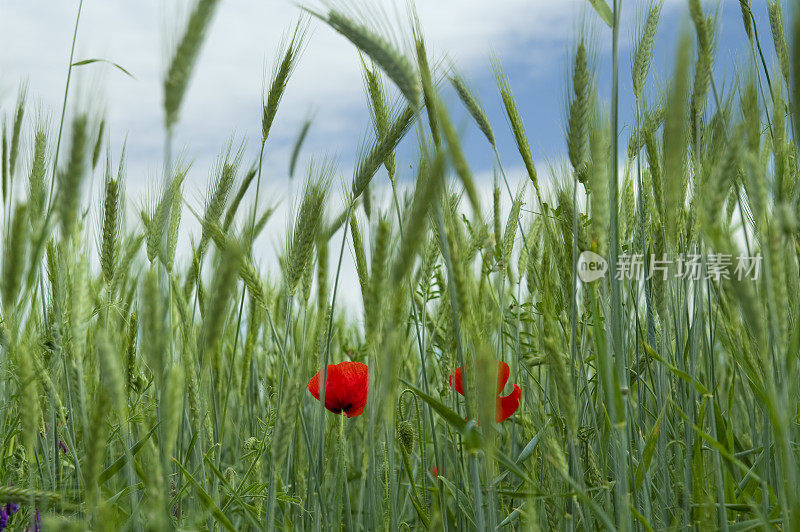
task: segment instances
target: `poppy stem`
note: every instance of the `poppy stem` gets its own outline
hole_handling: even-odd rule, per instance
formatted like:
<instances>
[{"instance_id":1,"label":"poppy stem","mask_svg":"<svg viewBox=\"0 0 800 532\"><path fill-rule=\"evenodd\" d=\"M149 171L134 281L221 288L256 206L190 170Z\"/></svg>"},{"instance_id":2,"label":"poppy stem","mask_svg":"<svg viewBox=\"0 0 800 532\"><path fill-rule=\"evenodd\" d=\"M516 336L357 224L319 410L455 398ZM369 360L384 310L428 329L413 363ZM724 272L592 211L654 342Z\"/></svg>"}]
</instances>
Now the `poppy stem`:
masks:
<instances>
[{"instance_id":1,"label":"poppy stem","mask_svg":"<svg viewBox=\"0 0 800 532\"><path fill-rule=\"evenodd\" d=\"M454 265L451 254L440 203L436 202L434 206L441 250L448 273L447 280L450 298L454 334L456 342L457 355L462 368L467 369L461 334L459 317L458 298L453 278L454 274ZM484 530L485 526L482 491L476 455L470 452L469 465L477 529ZM469 394L465 394L467 418L473 418L473 412Z\"/></svg>"},{"instance_id":2,"label":"poppy stem","mask_svg":"<svg viewBox=\"0 0 800 532\"><path fill-rule=\"evenodd\" d=\"M276 485L276 478L279 467L273 458L269 463L269 467L268 479L269 479L266 517L267 517L266 523L271 527L274 517L275 504L277 496ZM287 288L286 293L285 326L282 353L285 355L287 351L294 306L292 293ZM281 408L284 384L285 368L280 365L277 396L276 401L276 429L281 431L285 430L284 422L281 421L279 413ZM274 442L275 435L272 436Z\"/></svg>"},{"instance_id":3,"label":"poppy stem","mask_svg":"<svg viewBox=\"0 0 800 532\"><path fill-rule=\"evenodd\" d=\"M344 504L345 524L347 530L353 530L351 512L351 506L348 486L346 460L345 447L345 438L344 431L346 415L343 412L340 416L339 444L340 448L340 458L342 473L344 496Z\"/></svg>"},{"instance_id":4,"label":"poppy stem","mask_svg":"<svg viewBox=\"0 0 800 532\"><path fill-rule=\"evenodd\" d=\"M318 471L322 471L324 463L324 451L325 443L324 438L325 424L324 412L325 408L327 381L327 372L331 342L333 320L338 289L339 284L344 251L346 243L350 218L355 204L355 199L349 202L348 209L343 224L343 232L332 295L330 311L327 330L325 349L323 355L320 384L320 404L318 412Z\"/></svg>"},{"instance_id":5,"label":"poppy stem","mask_svg":"<svg viewBox=\"0 0 800 532\"><path fill-rule=\"evenodd\" d=\"M420 327L420 319L418 315L416 306L413 302L415 295L413 284L409 280L408 291L412 302L411 313L414 324L421 365L421 378L423 391L429 394L429 387L426 364L425 331L425 302L427 295L423 299L420 311L422 315L422 327ZM430 421L435 463L442 463L439 448L432 408L426 402L425 421ZM392 179L392 195L394 207L401 233L405 232L397 194L396 183ZM423 491L425 495L426 510L429 510L430 503L427 485L427 478L423 474ZM420 423L418 418L418 423L422 441L426 441L426 428L425 423ZM423 445L421 454L423 470L427 470L425 460L425 450ZM419 418L419 406L415 396L415 403Z\"/></svg>"},{"instance_id":6,"label":"poppy stem","mask_svg":"<svg viewBox=\"0 0 800 532\"><path fill-rule=\"evenodd\" d=\"M454 273L454 264L451 257L447 233L445 227L440 205L437 201L434 206L435 212L435 219L439 236L441 252L444 260L447 272L447 286L450 299L451 315L453 323L453 333L455 338L457 359L460 366L466 370L467 368L466 359L463 347L460 323L460 310L458 307L458 295L453 281ZM471 399L468 394L465 394L466 409L468 418L472 418L473 416Z\"/></svg>"}]
</instances>

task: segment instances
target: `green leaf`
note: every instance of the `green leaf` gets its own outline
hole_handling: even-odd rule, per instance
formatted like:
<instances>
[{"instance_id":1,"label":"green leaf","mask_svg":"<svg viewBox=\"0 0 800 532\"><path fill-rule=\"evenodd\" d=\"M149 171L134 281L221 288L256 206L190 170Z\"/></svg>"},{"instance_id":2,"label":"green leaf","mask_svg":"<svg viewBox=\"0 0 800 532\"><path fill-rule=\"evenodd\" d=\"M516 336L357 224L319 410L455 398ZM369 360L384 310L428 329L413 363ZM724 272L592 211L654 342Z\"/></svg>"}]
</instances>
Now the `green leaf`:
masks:
<instances>
[{"instance_id":1,"label":"green leaf","mask_svg":"<svg viewBox=\"0 0 800 532\"><path fill-rule=\"evenodd\" d=\"M496 530L499 530L519 518L521 514L521 509L525 503L523 502L520 507L516 508L502 521L497 525Z\"/></svg>"},{"instance_id":2,"label":"green leaf","mask_svg":"<svg viewBox=\"0 0 800 532\"><path fill-rule=\"evenodd\" d=\"M665 401L656 421L645 443L642 459L642 463L636 468L635 477L635 484L637 489L641 486L644 476L645 471L649 469L655 450L658 437L663 421L667 406L669 402Z\"/></svg>"},{"instance_id":3,"label":"green leaf","mask_svg":"<svg viewBox=\"0 0 800 532\"><path fill-rule=\"evenodd\" d=\"M98 58L91 58L82 60L72 63L72 66L80 66L87 65L95 63L103 63L111 65L119 70L128 76L132 79L137 79L129 71L120 65L112 61L106 59Z\"/></svg>"},{"instance_id":4,"label":"green leaf","mask_svg":"<svg viewBox=\"0 0 800 532\"><path fill-rule=\"evenodd\" d=\"M654 530L645 517L632 505L630 505L631 512L636 519L640 522L647 532L654 532Z\"/></svg>"},{"instance_id":5,"label":"green leaf","mask_svg":"<svg viewBox=\"0 0 800 532\"><path fill-rule=\"evenodd\" d=\"M459 416L457 413L437 399L427 394L412 384L405 380L401 379L402 382L414 391L416 395L422 399L432 407L436 411L451 425L460 433L464 434L467 426L467 421Z\"/></svg>"},{"instance_id":6,"label":"green leaf","mask_svg":"<svg viewBox=\"0 0 800 532\"><path fill-rule=\"evenodd\" d=\"M259 526L257 519L256 508L242 500L239 494L234 487L229 484L223 473L219 470L210 457L205 456L204 461L211 471L217 478L222 486L240 506L241 508L245 510L245 514L253 527L258 530Z\"/></svg>"},{"instance_id":7,"label":"green leaf","mask_svg":"<svg viewBox=\"0 0 800 532\"><path fill-rule=\"evenodd\" d=\"M414 391L417 395L431 406L435 410L450 424L459 432L467 438L477 438L473 447L478 447L482 446L482 437L478 431L467 430L468 422L460 417L458 414L438 400L427 394L412 384L402 378L401 381ZM516 475L522 480L530 482L530 480L524 471L511 459L499 451L496 450L492 453L494 458L508 470Z\"/></svg>"},{"instance_id":8,"label":"green leaf","mask_svg":"<svg viewBox=\"0 0 800 532\"><path fill-rule=\"evenodd\" d=\"M594 8L597 13L601 18L610 28L614 28L614 16L610 8L605 0L589 0L590 3Z\"/></svg>"},{"instance_id":9,"label":"green leaf","mask_svg":"<svg viewBox=\"0 0 800 532\"><path fill-rule=\"evenodd\" d=\"M410 499L416 511L426 528L430 528L430 519L427 514L423 509L416 491L416 485L414 480L413 471L410 462L408 453L405 448L401 444L400 449L402 454L404 467L409 480L410 487L409 492Z\"/></svg>"},{"instance_id":10,"label":"green leaf","mask_svg":"<svg viewBox=\"0 0 800 532\"><path fill-rule=\"evenodd\" d=\"M98 483L101 485L108 480L113 477L116 473L120 471L127 461L127 454L124 454L102 472L98 478ZM130 454L132 457L136 456L147 441L154 433L159 425L158 422L146 435L131 447Z\"/></svg>"},{"instance_id":11,"label":"green leaf","mask_svg":"<svg viewBox=\"0 0 800 532\"><path fill-rule=\"evenodd\" d=\"M231 532L236 532L236 529L227 517L220 509L209 494L185 468L177 459L173 458L172 460L195 488L203 506L208 509L217 521L227 530Z\"/></svg>"},{"instance_id":12,"label":"green leaf","mask_svg":"<svg viewBox=\"0 0 800 532\"><path fill-rule=\"evenodd\" d=\"M719 451L720 455L728 460L739 469L747 475L751 476L759 485L763 480L754 472L754 468L750 468L726 449L722 444L691 421L688 415L671 399L669 399L675 410L685 422L691 426L699 436L715 449Z\"/></svg>"},{"instance_id":13,"label":"green leaf","mask_svg":"<svg viewBox=\"0 0 800 532\"><path fill-rule=\"evenodd\" d=\"M503 453L495 449L493 453L494 458L508 470L517 475L520 479L529 483L533 484L525 472L513 461Z\"/></svg>"},{"instance_id":14,"label":"green leaf","mask_svg":"<svg viewBox=\"0 0 800 532\"><path fill-rule=\"evenodd\" d=\"M533 454L542 436L549 425L550 419L548 418L542 427L531 439L526 445L516 459L515 464L519 465ZM504 471L493 480L492 484L496 486L506 477L509 471Z\"/></svg>"},{"instance_id":15,"label":"green leaf","mask_svg":"<svg viewBox=\"0 0 800 532\"><path fill-rule=\"evenodd\" d=\"M472 518L474 514L472 503L470 498L468 497L450 481L446 478L440 475L437 478L447 489L452 495L462 512L463 517L467 519L471 525L471 529L475 529L477 526Z\"/></svg>"},{"instance_id":16,"label":"green leaf","mask_svg":"<svg viewBox=\"0 0 800 532\"><path fill-rule=\"evenodd\" d=\"M710 391L699 381L693 378L687 373L671 364L665 360L659 355L656 352L647 342L643 342L645 349L649 355L666 366L669 370L671 372L679 378L683 380L695 389L695 391L701 395L708 396L712 395Z\"/></svg>"}]
</instances>

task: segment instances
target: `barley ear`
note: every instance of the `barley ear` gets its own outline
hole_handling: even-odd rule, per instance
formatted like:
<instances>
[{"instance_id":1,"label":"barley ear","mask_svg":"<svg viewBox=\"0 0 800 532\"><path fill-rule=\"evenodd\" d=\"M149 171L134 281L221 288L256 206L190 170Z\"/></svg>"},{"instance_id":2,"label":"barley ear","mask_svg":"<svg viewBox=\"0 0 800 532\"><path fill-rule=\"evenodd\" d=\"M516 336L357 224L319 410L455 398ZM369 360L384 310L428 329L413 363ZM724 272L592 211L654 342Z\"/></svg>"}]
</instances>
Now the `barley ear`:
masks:
<instances>
[{"instance_id":1,"label":"barley ear","mask_svg":"<svg viewBox=\"0 0 800 532\"><path fill-rule=\"evenodd\" d=\"M495 137L490 122L478 100L470 91L463 78L457 74L453 74L450 78L451 83L462 102L478 127L490 143L492 147L495 147Z\"/></svg>"},{"instance_id":2,"label":"barley ear","mask_svg":"<svg viewBox=\"0 0 800 532\"><path fill-rule=\"evenodd\" d=\"M539 192L538 181L530 146L528 142L524 126L515 100L507 78L498 60L494 58L493 66L497 83L511 128L514 135L518 150L524 162L529 177L537 192Z\"/></svg>"},{"instance_id":3,"label":"barley ear","mask_svg":"<svg viewBox=\"0 0 800 532\"><path fill-rule=\"evenodd\" d=\"M173 363L166 369L165 392L162 397L163 399L162 407L164 424L164 430L162 431L163 443L163 452L162 459L166 464L172 458L177 444L177 440L184 410L184 386L185 380L184 371L182 365L177 363Z\"/></svg>"},{"instance_id":4,"label":"barley ear","mask_svg":"<svg viewBox=\"0 0 800 532\"><path fill-rule=\"evenodd\" d=\"M391 236L391 226L386 218L382 217L377 221L377 229L371 256L371 263L369 284L364 308L365 314L365 325L367 345L372 346L381 337L380 332L382 328L383 306L382 302L386 299L387 259Z\"/></svg>"},{"instance_id":5,"label":"barley ear","mask_svg":"<svg viewBox=\"0 0 800 532\"><path fill-rule=\"evenodd\" d=\"M653 47L661 11L662 4L660 1L652 4L648 12L644 27L640 30L640 34L635 49L632 67L632 76L633 90L637 99L641 99L643 95L643 91L649 69L652 61L653 53Z\"/></svg>"},{"instance_id":6,"label":"barley ear","mask_svg":"<svg viewBox=\"0 0 800 532\"><path fill-rule=\"evenodd\" d=\"M47 164L47 139L45 131L43 127L37 127L34 140L34 152L28 180L29 208L31 228L34 229L38 227L44 214L47 193L46 191L45 176Z\"/></svg>"},{"instance_id":7,"label":"barley ear","mask_svg":"<svg viewBox=\"0 0 800 532\"><path fill-rule=\"evenodd\" d=\"M186 174L186 170L182 169L174 179L169 189L169 193L167 198L165 198L169 206L169 218L166 222L167 240L166 255L164 262L168 272L172 272L173 269L181 218L183 202L182 188L182 184Z\"/></svg>"},{"instance_id":8,"label":"barley ear","mask_svg":"<svg viewBox=\"0 0 800 532\"><path fill-rule=\"evenodd\" d=\"M286 280L290 293L294 293L298 283L310 264L316 236L321 230L325 203L327 196L330 179L334 171L333 165L327 161L320 164L312 163L309 169L309 178L303 195L303 199L297 215L288 252L288 260L286 266Z\"/></svg>"},{"instance_id":9,"label":"barley ear","mask_svg":"<svg viewBox=\"0 0 800 532\"><path fill-rule=\"evenodd\" d=\"M514 245L516 238L517 229L520 223L520 211L523 204L525 187L523 183L513 200L503 236L502 248L503 271L509 276L511 271L510 264Z\"/></svg>"},{"instance_id":10,"label":"barley ear","mask_svg":"<svg viewBox=\"0 0 800 532\"><path fill-rule=\"evenodd\" d=\"M127 406L126 386L123 378L124 372L120 362L119 352L116 348L116 344L112 343L108 331L102 330L98 333L96 346L100 368L101 382L111 401L111 410L119 416L119 420L126 420L128 411Z\"/></svg>"},{"instance_id":11,"label":"barley ear","mask_svg":"<svg viewBox=\"0 0 800 532\"><path fill-rule=\"evenodd\" d=\"M280 46L278 55L280 59L275 66L266 99L262 107L262 143L266 142L276 115L278 107L287 86L288 80L295 68L303 46L308 25L301 19L296 25L293 33L288 42Z\"/></svg>"},{"instance_id":12,"label":"barley ear","mask_svg":"<svg viewBox=\"0 0 800 532\"><path fill-rule=\"evenodd\" d=\"M384 138L379 138L372 142L368 148L362 147L353 178L351 191L354 201L362 194L379 168L395 149L410 127L416 114L413 108L407 106L393 121Z\"/></svg>"},{"instance_id":13,"label":"barley ear","mask_svg":"<svg viewBox=\"0 0 800 532\"><path fill-rule=\"evenodd\" d=\"M398 87L412 109L416 109L419 104L420 89L417 77L409 60L403 55L386 39L366 26L354 20L338 10L332 9L325 15L308 10L313 15L327 23L332 28L344 36L360 50L374 61Z\"/></svg>"},{"instance_id":14,"label":"barley ear","mask_svg":"<svg viewBox=\"0 0 800 532\"><path fill-rule=\"evenodd\" d=\"M240 146L234 153L232 141L230 141L219 156L212 172L211 182L208 187L208 191L204 201L204 210L202 218L202 225L203 229L197 251L201 260L211 236L209 231L220 223L220 219L228 204L229 196L236 179L243 155L243 146Z\"/></svg>"},{"instance_id":15,"label":"barley ear","mask_svg":"<svg viewBox=\"0 0 800 532\"><path fill-rule=\"evenodd\" d=\"M588 66L587 52L584 43L580 42L577 48L573 65L572 86L573 96L569 104L567 126L567 139L568 155L575 174L579 181L586 184L586 166L589 156L589 134L591 118L591 76Z\"/></svg>"},{"instance_id":16,"label":"barley ear","mask_svg":"<svg viewBox=\"0 0 800 532\"><path fill-rule=\"evenodd\" d=\"M63 238L70 238L74 230L82 196L82 187L85 175L87 132L87 119L85 115L80 115L74 119L72 129L71 148L67 168L58 173L59 200L57 204L59 211Z\"/></svg>"},{"instance_id":17,"label":"barley ear","mask_svg":"<svg viewBox=\"0 0 800 532\"><path fill-rule=\"evenodd\" d=\"M166 129L170 130L177 121L181 105L191 76L207 31L220 0L197 0L193 10L189 17L185 31L172 56L164 82L164 100L165 122Z\"/></svg>"},{"instance_id":18,"label":"barley ear","mask_svg":"<svg viewBox=\"0 0 800 532\"><path fill-rule=\"evenodd\" d=\"M472 173L463 151L459 137L451 121L448 113L443 105L438 105L438 122L440 123L446 139L451 159L456 172L462 183L466 192L471 205L475 213L480 213L482 210L478 190L472 175Z\"/></svg>"},{"instance_id":19,"label":"barley ear","mask_svg":"<svg viewBox=\"0 0 800 532\"><path fill-rule=\"evenodd\" d=\"M27 96L27 85L23 84L19 91L13 125L8 163L9 165L9 190L13 183L13 178L15 173L16 163L19 152L21 134Z\"/></svg>"},{"instance_id":20,"label":"barley ear","mask_svg":"<svg viewBox=\"0 0 800 532\"><path fill-rule=\"evenodd\" d=\"M428 226L428 214L440 197L444 183L445 161L444 154L440 151L430 159L422 159L419 165L418 174L410 211L404 229L392 272L393 284L399 283L411 268L416 256L417 249L423 239L424 232Z\"/></svg>"},{"instance_id":21,"label":"barley ear","mask_svg":"<svg viewBox=\"0 0 800 532\"><path fill-rule=\"evenodd\" d=\"M424 41L421 30L419 26L419 21L415 18L414 32L415 36L414 38L418 67L420 75L423 92L423 97L427 112L429 125L434 144L438 146L440 143L440 135L438 121L436 87L433 80Z\"/></svg>"},{"instance_id":22,"label":"barley ear","mask_svg":"<svg viewBox=\"0 0 800 532\"><path fill-rule=\"evenodd\" d=\"M105 195L103 205L103 222L101 238L100 265L103 278L109 286L113 281L118 255L118 244L120 217L120 185L118 181L109 175L107 175L105 187Z\"/></svg>"},{"instance_id":23,"label":"barley ear","mask_svg":"<svg viewBox=\"0 0 800 532\"><path fill-rule=\"evenodd\" d=\"M791 78L790 55L783 24L781 4L776 0L770 0L767 5L769 20L773 41L781 72L787 85L791 83Z\"/></svg>"},{"instance_id":24,"label":"barley ear","mask_svg":"<svg viewBox=\"0 0 800 532\"><path fill-rule=\"evenodd\" d=\"M226 237L224 242L217 244L218 248L211 288L203 317L203 327L202 332L199 336L200 368L210 368L210 374L216 381L216 386L218 393L225 379L225 371L222 361L222 349L227 314L233 297L243 255L241 248L235 240Z\"/></svg>"},{"instance_id":25,"label":"barley ear","mask_svg":"<svg viewBox=\"0 0 800 532\"><path fill-rule=\"evenodd\" d=\"M740 8L742 16L743 23L745 30L747 36L751 43L753 43L753 36L752 15L751 8L749 0L739 0Z\"/></svg>"},{"instance_id":26,"label":"barley ear","mask_svg":"<svg viewBox=\"0 0 800 532\"><path fill-rule=\"evenodd\" d=\"M2 287L2 299L4 314L12 312L17 301L24 272L29 240L28 208L26 204L20 204L15 207L8 237L4 243Z\"/></svg>"},{"instance_id":27,"label":"barley ear","mask_svg":"<svg viewBox=\"0 0 800 532\"><path fill-rule=\"evenodd\" d=\"M8 149L7 126L5 115L2 122L2 152L0 160L0 165L2 172L2 193L4 206L8 203L9 199L8 194L9 173L7 161L8 159Z\"/></svg>"},{"instance_id":28,"label":"barley ear","mask_svg":"<svg viewBox=\"0 0 800 532\"><path fill-rule=\"evenodd\" d=\"M355 260L356 271L361 289L362 299L365 305L367 297L369 282L369 276L365 250L361 233L356 216L350 216L350 228L352 237Z\"/></svg>"},{"instance_id":29,"label":"barley ear","mask_svg":"<svg viewBox=\"0 0 800 532\"><path fill-rule=\"evenodd\" d=\"M663 138L664 147L663 154L664 163L663 174L664 211L666 218L666 234L673 239L677 233L678 225L678 214L684 209L685 193L682 184L685 169L686 159L688 117L687 98L689 87L688 77L689 59L691 48L688 36L684 34L680 41L674 74L666 106L666 113ZM654 186L658 186L655 182L654 175Z\"/></svg>"},{"instance_id":30,"label":"barley ear","mask_svg":"<svg viewBox=\"0 0 800 532\"><path fill-rule=\"evenodd\" d=\"M792 105L792 116L794 123L795 131L800 131L800 7L795 6L792 13L791 64L791 73L790 94L789 98ZM750 127L756 127L754 124Z\"/></svg>"},{"instance_id":31,"label":"barley ear","mask_svg":"<svg viewBox=\"0 0 800 532\"><path fill-rule=\"evenodd\" d=\"M590 135L591 139L592 164L590 175L590 191L592 234L597 253L604 255L608 246L610 227L610 213L609 198L607 193L610 179L609 172L608 155L610 147L610 143L606 132L610 130L608 126L608 117L604 116L597 120Z\"/></svg>"}]
</instances>

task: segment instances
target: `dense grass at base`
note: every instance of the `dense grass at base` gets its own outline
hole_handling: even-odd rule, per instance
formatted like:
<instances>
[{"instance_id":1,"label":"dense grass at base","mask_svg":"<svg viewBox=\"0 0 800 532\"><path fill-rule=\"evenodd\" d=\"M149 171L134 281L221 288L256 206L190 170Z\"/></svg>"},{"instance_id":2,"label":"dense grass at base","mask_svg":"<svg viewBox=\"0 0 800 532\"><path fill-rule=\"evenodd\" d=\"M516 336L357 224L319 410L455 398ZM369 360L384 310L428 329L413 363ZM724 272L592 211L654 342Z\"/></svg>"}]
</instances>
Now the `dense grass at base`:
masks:
<instances>
[{"instance_id":1,"label":"dense grass at base","mask_svg":"<svg viewBox=\"0 0 800 532\"><path fill-rule=\"evenodd\" d=\"M618 6L594 1L613 41L613 79L596 80L585 40L577 38L567 91L566 143L570 162L549 186L540 186L525 127L499 59L493 64L508 123L491 124L465 80L427 55L423 35L415 21L408 52L336 9L313 14L357 46L365 57L364 78L374 136L363 145L342 212L329 206L341 174L321 156L307 168L294 168L305 134L298 139L291 171L304 180L290 228L280 228L260 199L263 155L285 90L306 40L304 20L286 38L263 98L261 158L247 162L235 147L222 148L203 202L193 205L181 194L186 168L172 158L171 134L217 2L200 0L190 13L164 79L165 145L163 181L136 218L125 217L125 154L110 155L103 123L90 121L91 109L79 109L73 122L51 128L31 116L23 90L15 107L4 102L2 274L0 278L0 514L12 529L92 530L665 529L799 529L800 489L798 482L799 230L797 122L800 13L783 22L779 5L770 7L771 28L755 28L742 1L744 28L753 45L753 61L726 90L712 76L714 22L696 0L689 1L692 22L678 46L672 78L651 88L649 68L660 8L654 4L641 24L630 63L617 56ZM363 413L350 417L326 410L306 387L318 371L347 360L368 366L369 392ZM439 88L450 82L497 158L493 197L482 197ZM630 65L637 110L628 146L617 146L617 81ZM286 231L278 276L266 277L257 265L252 242L265 231ZM526 175L506 175L492 128L511 127ZM184 203L201 224L188 261L175 260ZM336 411L356 413L357 377L324 392ZM608 259L609 272L594 283L579 280L579 256L587 250ZM780 71L761 70L759 31L777 49ZM361 294L364 314L355 318L340 307L343 292ZM417 159L401 162L394 150L403 138L419 145ZM381 202L370 193L370 185L388 174L392 195ZM759 270L742 276L736 269L738 257L760 257ZM351 285L340 277L342 262L354 259L359 281ZM83 197L91 175L104 179L103 197ZM640 279L615 275L642 254ZM610 106L596 101L598 83L612 84ZM87 212L100 212L100 233L87 230ZM508 383L496 387L499 361L509 365ZM696 276L677 269L696 256ZM648 258L671 262L666 273ZM732 260L719 274L720 256Z\"/></svg>"}]
</instances>

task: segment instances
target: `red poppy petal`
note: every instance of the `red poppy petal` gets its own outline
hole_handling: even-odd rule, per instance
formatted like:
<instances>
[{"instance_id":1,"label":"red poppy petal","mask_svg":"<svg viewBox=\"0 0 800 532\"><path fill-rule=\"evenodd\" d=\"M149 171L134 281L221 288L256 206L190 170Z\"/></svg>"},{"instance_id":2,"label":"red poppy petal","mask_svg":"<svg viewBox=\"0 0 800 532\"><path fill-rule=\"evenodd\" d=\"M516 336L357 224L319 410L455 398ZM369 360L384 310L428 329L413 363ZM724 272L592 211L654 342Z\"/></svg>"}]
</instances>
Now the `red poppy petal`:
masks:
<instances>
[{"instance_id":1,"label":"red poppy petal","mask_svg":"<svg viewBox=\"0 0 800 532\"><path fill-rule=\"evenodd\" d=\"M497 386L496 393L499 394L502 392L509 378L510 373L510 369L507 363L501 361L498 364L497 382Z\"/></svg>"},{"instance_id":2,"label":"red poppy petal","mask_svg":"<svg viewBox=\"0 0 800 532\"><path fill-rule=\"evenodd\" d=\"M336 365L329 365L327 371L326 380L327 378L325 397L326 407L330 407L331 404L336 402L335 391L338 387L334 382L336 379ZM308 387L309 392L318 400L320 400L320 386L323 376L322 369L313 376L309 382Z\"/></svg>"},{"instance_id":3,"label":"red poppy petal","mask_svg":"<svg viewBox=\"0 0 800 532\"><path fill-rule=\"evenodd\" d=\"M316 373L310 380L308 385L308 389L311 394L318 400L320 399L320 378L321 372Z\"/></svg>"},{"instance_id":4,"label":"red poppy petal","mask_svg":"<svg viewBox=\"0 0 800 532\"><path fill-rule=\"evenodd\" d=\"M350 417L360 415L363 411L367 401L369 379L367 366L359 362L346 361L335 365L329 365L327 369L327 378L325 394L325 408L337 414L344 413ZM315 398L320 399L320 381L322 377L322 370L309 381L308 390Z\"/></svg>"},{"instance_id":5,"label":"red poppy petal","mask_svg":"<svg viewBox=\"0 0 800 532\"><path fill-rule=\"evenodd\" d=\"M357 407L352 407L343 411L348 418L353 417L355 417L361 415L364 411L366 404L366 403L363 404Z\"/></svg>"},{"instance_id":6,"label":"red poppy petal","mask_svg":"<svg viewBox=\"0 0 800 532\"><path fill-rule=\"evenodd\" d=\"M463 396L464 395L463 378L463 367L459 367L455 370L455 374L449 376L449 383L451 387L454 387L457 392Z\"/></svg>"},{"instance_id":7,"label":"red poppy petal","mask_svg":"<svg viewBox=\"0 0 800 532\"><path fill-rule=\"evenodd\" d=\"M347 361L339 364L339 376L341 388L339 390L340 406L343 412L349 417L353 417L359 415L363 412L367 402L369 383L368 367L364 363Z\"/></svg>"},{"instance_id":8,"label":"red poppy petal","mask_svg":"<svg viewBox=\"0 0 800 532\"><path fill-rule=\"evenodd\" d=\"M516 383L512 392L507 396L497 398L496 407L496 422L500 423L516 412L520 404L521 396L521 389Z\"/></svg>"}]
</instances>

